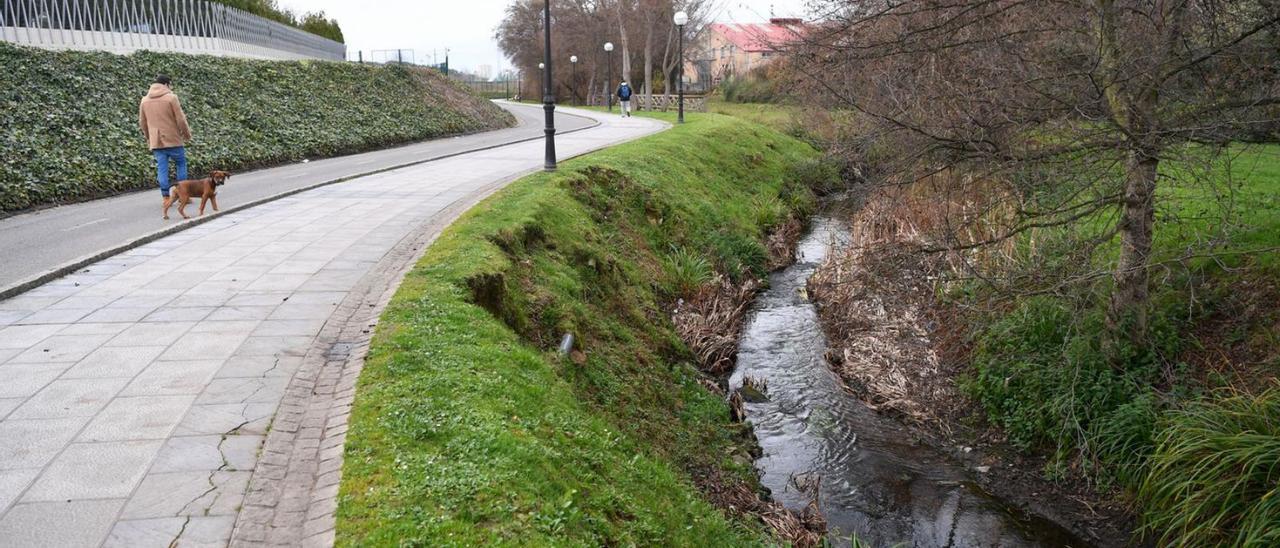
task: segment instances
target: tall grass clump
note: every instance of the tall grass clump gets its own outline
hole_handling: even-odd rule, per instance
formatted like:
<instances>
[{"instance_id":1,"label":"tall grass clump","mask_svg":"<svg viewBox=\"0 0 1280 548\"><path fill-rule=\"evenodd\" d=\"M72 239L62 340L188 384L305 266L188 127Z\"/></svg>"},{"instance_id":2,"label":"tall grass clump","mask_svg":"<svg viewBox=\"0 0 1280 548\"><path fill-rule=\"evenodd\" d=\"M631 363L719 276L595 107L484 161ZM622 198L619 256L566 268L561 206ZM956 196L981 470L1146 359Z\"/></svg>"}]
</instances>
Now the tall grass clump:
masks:
<instances>
[{"instance_id":1,"label":"tall grass clump","mask_svg":"<svg viewBox=\"0 0 1280 548\"><path fill-rule=\"evenodd\" d=\"M671 279L675 292L681 295L689 295L695 292L704 285L710 282L714 274L714 270L710 262L703 256L684 247L672 246L671 252L666 255L664 262L664 266Z\"/></svg>"},{"instance_id":2,"label":"tall grass clump","mask_svg":"<svg viewBox=\"0 0 1280 548\"><path fill-rule=\"evenodd\" d=\"M1194 403L1181 410L1167 413L1157 436L1149 474L1139 489L1144 527L1163 546L1220 546L1263 547L1280 546L1280 383L1257 396L1231 392L1221 398Z\"/></svg>"}]
</instances>

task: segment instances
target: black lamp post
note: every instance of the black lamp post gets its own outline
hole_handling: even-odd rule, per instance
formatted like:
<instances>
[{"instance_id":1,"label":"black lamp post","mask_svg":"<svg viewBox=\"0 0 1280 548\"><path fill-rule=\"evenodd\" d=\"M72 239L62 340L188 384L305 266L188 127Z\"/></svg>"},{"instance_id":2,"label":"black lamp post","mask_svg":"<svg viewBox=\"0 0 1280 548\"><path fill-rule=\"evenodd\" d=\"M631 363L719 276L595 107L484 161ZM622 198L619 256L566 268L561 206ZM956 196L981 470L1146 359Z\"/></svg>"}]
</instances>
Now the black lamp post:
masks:
<instances>
[{"instance_id":1,"label":"black lamp post","mask_svg":"<svg viewBox=\"0 0 1280 548\"><path fill-rule=\"evenodd\" d=\"M577 80L576 73L576 69L578 58L576 55L571 55L570 60L572 68L572 76L570 85L571 99L572 103L576 103L576 84Z\"/></svg>"},{"instance_id":2,"label":"black lamp post","mask_svg":"<svg viewBox=\"0 0 1280 548\"><path fill-rule=\"evenodd\" d=\"M553 70L551 54L551 13L550 8L551 0L544 0L544 94L543 99L545 115L545 159L544 170L553 172L557 167L554 136L556 131L554 125L554 119L555 99L552 80Z\"/></svg>"},{"instance_id":3,"label":"black lamp post","mask_svg":"<svg viewBox=\"0 0 1280 548\"><path fill-rule=\"evenodd\" d=\"M688 21L688 17L686 11L679 11L675 13L673 20L678 27L679 41L677 62L678 64L678 80L677 84L678 96L678 123L684 123L684 67L683 44L684 34L683 30L684 26Z\"/></svg>"},{"instance_id":4,"label":"black lamp post","mask_svg":"<svg viewBox=\"0 0 1280 548\"><path fill-rule=\"evenodd\" d=\"M613 96L612 83L612 53L614 49L614 45L610 42L606 42L604 45L604 49L607 53L608 60L607 64L606 93L608 109L609 114L612 112L612 100Z\"/></svg>"}]
</instances>

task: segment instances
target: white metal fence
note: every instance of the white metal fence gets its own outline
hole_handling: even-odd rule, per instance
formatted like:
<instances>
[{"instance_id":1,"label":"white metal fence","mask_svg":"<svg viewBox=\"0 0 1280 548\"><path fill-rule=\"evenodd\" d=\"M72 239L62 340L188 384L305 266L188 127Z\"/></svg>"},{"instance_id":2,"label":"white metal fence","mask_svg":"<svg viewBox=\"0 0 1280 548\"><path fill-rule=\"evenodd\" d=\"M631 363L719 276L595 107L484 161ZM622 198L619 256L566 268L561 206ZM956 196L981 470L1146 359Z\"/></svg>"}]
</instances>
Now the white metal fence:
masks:
<instances>
[{"instance_id":1,"label":"white metal fence","mask_svg":"<svg viewBox=\"0 0 1280 548\"><path fill-rule=\"evenodd\" d=\"M122 53L144 50L194 53L265 59L300 59L305 58L344 60L346 48L343 44L227 6L199 0L0 0L0 40L25 45L53 49L101 50Z\"/></svg>"}]
</instances>

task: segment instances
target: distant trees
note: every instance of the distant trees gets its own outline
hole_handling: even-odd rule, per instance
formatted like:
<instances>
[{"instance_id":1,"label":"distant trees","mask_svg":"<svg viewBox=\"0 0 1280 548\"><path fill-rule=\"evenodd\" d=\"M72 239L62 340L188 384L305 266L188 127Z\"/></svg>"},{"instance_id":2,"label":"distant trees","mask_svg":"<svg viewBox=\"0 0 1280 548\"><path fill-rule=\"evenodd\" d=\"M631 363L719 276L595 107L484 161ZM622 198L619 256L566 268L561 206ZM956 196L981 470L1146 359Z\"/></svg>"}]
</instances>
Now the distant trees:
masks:
<instances>
[{"instance_id":1,"label":"distant trees","mask_svg":"<svg viewBox=\"0 0 1280 548\"><path fill-rule=\"evenodd\" d=\"M212 0L215 2L246 11L250 13L288 25L296 27L308 32L342 43L344 40L342 32L336 19L329 19L323 11L305 13L300 16L288 9L280 6L276 0Z\"/></svg>"},{"instance_id":2,"label":"distant trees","mask_svg":"<svg viewBox=\"0 0 1280 548\"><path fill-rule=\"evenodd\" d=\"M671 91L665 84L673 81L678 66L676 26L671 22L675 12L683 8L691 19L685 27L686 48L709 18L716 0L689 0L678 4L673 0L552 0L554 67L558 93L568 92L581 101L591 94L607 93L622 80L628 81L641 93L654 93L662 83L664 91ZM541 80L536 66L542 61L542 0L517 0L508 7L506 16L495 32L501 49L527 76L526 81L532 88ZM605 82L607 57L603 49L605 41L615 44L613 82ZM571 54L579 57L577 71L568 63Z\"/></svg>"},{"instance_id":3,"label":"distant trees","mask_svg":"<svg viewBox=\"0 0 1280 548\"><path fill-rule=\"evenodd\" d=\"M944 172L956 175L946 191L976 204L950 220L940 239L941 250L978 248L1044 227L1075 227L1075 237L1051 270L1025 273L1019 280L1042 292L1072 281L1109 280L1106 319L1111 344L1146 344L1149 277L1159 201L1169 197L1161 188L1194 179L1206 185L1223 183L1193 169L1161 169L1167 160L1211 162L1227 142L1276 130L1280 109L1280 3L1275 0L984 0L962 1L814 0L812 7L828 19L814 28L791 56L811 103L855 114L863 152L873 154L903 182ZM1099 259L1111 265L1105 273L1091 270Z\"/></svg>"}]
</instances>

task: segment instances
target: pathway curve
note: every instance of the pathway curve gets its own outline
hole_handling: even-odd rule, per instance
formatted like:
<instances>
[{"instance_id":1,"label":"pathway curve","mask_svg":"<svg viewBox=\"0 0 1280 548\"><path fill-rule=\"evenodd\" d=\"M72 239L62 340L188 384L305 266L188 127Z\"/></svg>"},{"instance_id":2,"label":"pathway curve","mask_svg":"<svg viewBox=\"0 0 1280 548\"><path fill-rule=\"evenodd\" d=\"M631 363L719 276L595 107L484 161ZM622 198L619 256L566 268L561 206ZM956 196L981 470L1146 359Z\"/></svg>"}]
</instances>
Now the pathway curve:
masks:
<instances>
[{"instance_id":1,"label":"pathway curve","mask_svg":"<svg viewBox=\"0 0 1280 548\"><path fill-rule=\"evenodd\" d=\"M153 189L0 218L0 248L4 253L4 260L0 262L0 299L60 273L59 268L69 263L91 261L94 256L140 238L161 236L164 232L183 228L175 210L170 212L173 220L164 221L159 213L159 194ZM225 208L232 208L288 192L339 179L364 175L417 162L540 137L543 133L543 113L538 109L498 102L516 117L517 125L511 128L433 140L397 147L233 174L221 205ZM594 120L558 111L557 126L563 133L593 126Z\"/></svg>"},{"instance_id":2,"label":"pathway curve","mask_svg":"<svg viewBox=\"0 0 1280 548\"><path fill-rule=\"evenodd\" d=\"M443 227L488 193L542 165L542 142L534 141L452 157L327 186L226 215L109 258L0 303L0 546L38 547L212 545L331 545L345 426L356 379L376 316L415 258ZM666 125L650 120L576 111L603 124L556 140L563 158L658 132Z\"/></svg>"}]
</instances>

